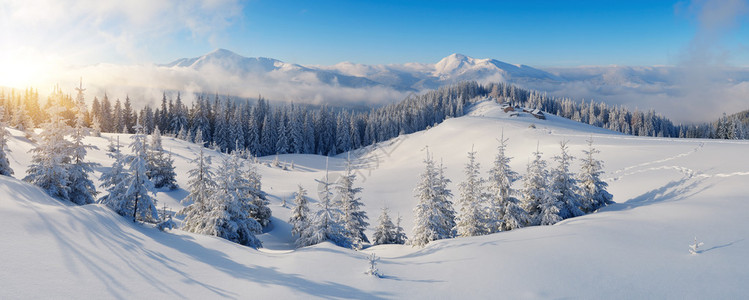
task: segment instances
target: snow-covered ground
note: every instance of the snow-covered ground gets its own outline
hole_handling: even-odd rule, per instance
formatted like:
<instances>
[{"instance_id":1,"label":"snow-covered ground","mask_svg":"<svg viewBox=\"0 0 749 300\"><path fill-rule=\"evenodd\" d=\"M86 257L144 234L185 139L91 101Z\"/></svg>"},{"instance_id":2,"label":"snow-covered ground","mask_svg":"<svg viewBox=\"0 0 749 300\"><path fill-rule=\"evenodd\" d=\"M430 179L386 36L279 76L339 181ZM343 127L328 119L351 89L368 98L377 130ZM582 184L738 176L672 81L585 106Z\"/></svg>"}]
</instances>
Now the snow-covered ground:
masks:
<instances>
[{"instance_id":1,"label":"snow-covered ground","mask_svg":"<svg viewBox=\"0 0 749 300\"><path fill-rule=\"evenodd\" d=\"M287 221L297 184L304 186L316 202L317 180L323 177L327 158L313 155L280 155L279 161L295 164L293 171L259 165L274 217L271 229L259 236L266 248L255 250L217 238L173 230L165 232L131 222L98 205L68 206L46 196L43 192L14 178L0 177L0 298L247 298L251 297L302 298L562 298L743 298L749 295L749 240L749 198L749 160L745 159L749 142L631 137L552 116L540 121L527 114L509 118L496 104L484 102L475 106L467 116L448 120L435 127L350 153L360 166L357 184L365 188L362 196L371 224L367 233L370 237L382 207L388 206L393 217L399 214L410 237L415 203L413 193L427 150L444 163L456 195L467 153L473 146L485 175L493 159L500 136L508 137L513 169L521 174L537 146L548 160L559 152L558 142L568 140L571 153L579 156L591 135L605 163L605 177L616 202L596 213L563 221L553 226L533 227L479 237L435 241L423 248L395 245L374 246L358 252L326 243L294 251ZM180 186L185 187L196 145L164 137L164 149L173 152ZM9 159L18 179L24 177L33 145L18 131L11 130ZM90 137L85 140L99 148L89 152L89 159L102 165L96 169L95 179L112 164L105 152L112 134L99 138ZM159 208L179 209L186 190L158 192ZM371 252L380 257L378 267L384 278L365 275ZM332 178L343 169L346 154L328 160ZM687 251L695 236L703 243L700 254L692 255ZM222 155L211 151L216 166ZM261 157L261 163L270 163L276 157ZM119 135L121 143L129 143L128 135ZM285 198L289 208L280 206Z\"/></svg>"}]
</instances>

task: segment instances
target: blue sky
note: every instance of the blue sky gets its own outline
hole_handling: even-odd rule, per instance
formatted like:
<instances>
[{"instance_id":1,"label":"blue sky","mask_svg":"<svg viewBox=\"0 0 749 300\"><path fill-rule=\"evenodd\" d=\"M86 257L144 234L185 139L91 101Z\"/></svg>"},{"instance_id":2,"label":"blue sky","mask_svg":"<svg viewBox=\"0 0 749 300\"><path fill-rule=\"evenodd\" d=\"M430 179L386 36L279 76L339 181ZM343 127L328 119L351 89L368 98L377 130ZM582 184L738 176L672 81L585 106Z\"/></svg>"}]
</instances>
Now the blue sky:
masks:
<instances>
[{"instance_id":1,"label":"blue sky","mask_svg":"<svg viewBox=\"0 0 749 300\"><path fill-rule=\"evenodd\" d=\"M259 1L248 3L244 9L244 17L236 27L232 28L227 43L229 47L243 54L253 56L271 56L306 64L329 64L345 60L362 63L432 62L455 52L477 57L493 57L511 62L537 65L670 64L672 59L689 41L694 33L694 25L687 17L676 15L674 2L630 2L590 1L569 2L557 1L480 1L467 3L452 1L419 1L335 2L283 1L271 2Z\"/></svg>"},{"instance_id":2,"label":"blue sky","mask_svg":"<svg viewBox=\"0 0 749 300\"><path fill-rule=\"evenodd\" d=\"M264 56L302 64L332 64L343 61L371 64L415 62L433 63L453 52L480 58L490 57L509 62L537 66L622 65L675 65L692 59L690 52L707 53L722 64L749 66L747 11L747 0L636 1L331 1L145 0L115 1L79 0L4 0L0 5L0 62L20 61L19 55L36 62L42 57L79 65L102 63L165 63L181 57L195 57L219 48L226 48L246 56Z\"/></svg>"},{"instance_id":3,"label":"blue sky","mask_svg":"<svg viewBox=\"0 0 749 300\"><path fill-rule=\"evenodd\" d=\"M373 64L383 63L432 62L456 52L475 57L486 57L537 66L618 65L678 65L700 25L696 17L701 2L693 3L666 1L365 1L253 1L243 4L242 16L212 45L198 45L192 55L196 56L220 45L247 56L266 56L303 64L331 64L342 61ZM719 51L730 51L729 64L747 64L747 57L741 37L748 37L745 21L724 30Z\"/></svg>"}]
</instances>

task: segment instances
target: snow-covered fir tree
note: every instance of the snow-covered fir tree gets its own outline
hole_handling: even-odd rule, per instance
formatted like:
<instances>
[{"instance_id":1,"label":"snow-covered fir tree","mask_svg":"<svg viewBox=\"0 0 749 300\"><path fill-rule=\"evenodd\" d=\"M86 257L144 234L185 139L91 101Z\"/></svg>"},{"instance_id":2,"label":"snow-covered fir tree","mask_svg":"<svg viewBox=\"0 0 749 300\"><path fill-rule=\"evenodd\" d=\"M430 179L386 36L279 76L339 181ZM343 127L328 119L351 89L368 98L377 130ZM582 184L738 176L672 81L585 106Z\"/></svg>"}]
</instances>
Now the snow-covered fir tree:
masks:
<instances>
[{"instance_id":1,"label":"snow-covered fir tree","mask_svg":"<svg viewBox=\"0 0 749 300\"><path fill-rule=\"evenodd\" d=\"M189 190L188 196L183 199L182 203L186 204L191 203L207 203L210 195L215 187L214 174L211 169L211 157L205 154L205 148L199 145L197 156L189 162L195 167L188 172L189 180L188 179ZM196 140L200 141L200 137Z\"/></svg>"},{"instance_id":2,"label":"snow-covered fir tree","mask_svg":"<svg viewBox=\"0 0 749 300\"><path fill-rule=\"evenodd\" d=\"M261 247L263 243L254 235L262 232L262 227L249 213L253 206L247 197L243 195L246 182L242 175L242 162L236 154L224 158L222 166L217 171L217 188L211 199L205 224L200 233L217 236L240 244L256 248Z\"/></svg>"},{"instance_id":3,"label":"snow-covered fir tree","mask_svg":"<svg viewBox=\"0 0 749 300\"><path fill-rule=\"evenodd\" d=\"M96 164L85 161L86 151L87 148L93 148L93 146L83 144L83 139L86 131L85 122L86 107L83 97L83 88L79 86L77 101L76 103L77 107L75 126L72 131L72 159L71 163L68 167L69 185L69 190L68 195L71 202L80 205L94 203L96 192L95 186L88 174L93 172L93 168Z\"/></svg>"},{"instance_id":4,"label":"snow-covered fir tree","mask_svg":"<svg viewBox=\"0 0 749 300\"><path fill-rule=\"evenodd\" d=\"M11 126L16 129L25 132L26 136L30 136L33 132L34 126L34 122L31 117L29 117L26 111L26 107L25 102L20 102L20 104L16 106L12 113L11 122ZM53 114L53 111L48 111L48 113Z\"/></svg>"},{"instance_id":5,"label":"snow-covered fir tree","mask_svg":"<svg viewBox=\"0 0 749 300\"><path fill-rule=\"evenodd\" d=\"M93 115L92 120L92 130L91 135L95 137L99 137L101 136L102 128L101 122L99 116L97 115Z\"/></svg>"},{"instance_id":6,"label":"snow-covered fir tree","mask_svg":"<svg viewBox=\"0 0 749 300\"><path fill-rule=\"evenodd\" d=\"M408 240L404 229L401 225L402 221L402 216L398 215L395 226L395 237L394 244L405 244Z\"/></svg>"},{"instance_id":7,"label":"snow-covered fir tree","mask_svg":"<svg viewBox=\"0 0 749 300\"><path fill-rule=\"evenodd\" d=\"M272 212L268 206L269 202L266 195L262 190L262 176L258 171L253 159L249 159L249 166L245 169L244 176L247 186L244 190L246 196L252 204L250 212L250 216L260 223L264 227L268 226L271 222Z\"/></svg>"},{"instance_id":8,"label":"snow-covered fir tree","mask_svg":"<svg viewBox=\"0 0 749 300\"><path fill-rule=\"evenodd\" d=\"M465 180L459 184L460 196L458 203L460 208L456 220L456 229L457 235L462 237L483 235L487 233L488 225L487 218L484 212L484 204L486 197L484 190L484 180L480 175L480 165L476 160L476 152L472 149L468 154L468 161L465 166Z\"/></svg>"},{"instance_id":9,"label":"snow-covered fir tree","mask_svg":"<svg viewBox=\"0 0 749 300\"><path fill-rule=\"evenodd\" d=\"M51 196L68 202L69 198L70 185L68 170L68 166L71 162L72 152L73 147L71 142L66 139L66 135L70 134L71 129L67 124L61 114L65 109L56 102L58 101L53 101L52 105L48 110L50 118L46 123L42 124L42 131L37 137L38 145L32 150L33 156L24 181L31 183L39 187Z\"/></svg>"},{"instance_id":10,"label":"snow-covered fir tree","mask_svg":"<svg viewBox=\"0 0 749 300\"><path fill-rule=\"evenodd\" d=\"M581 210L585 213L591 213L604 206L613 203L613 197L606 189L608 184L601 179L603 172L603 162L594 158L594 154L601 153L593 145L592 137L587 140L588 144L588 149L582 151L584 155L581 161L581 170L578 174L578 182L580 189L581 199L580 197Z\"/></svg>"},{"instance_id":11,"label":"snow-covered fir tree","mask_svg":"<svg viewBox=\"0 0 749 300\"><path fill-rule=\"evenodd\" d=\"M453 195L451 190L448 188L448 184L452 181L445 176L446 168L441 160L440 163L436 170L437 172L437 181L435 187L437 202L444 228L449 237L455 237L455 233L456 221L455 223L456 215L452 200Z\"/></svg>"},{"instance_id":12,"label":"snow-covered fir tree","mask_svg":"<svg viewBox=\"0 0 749 300\"><path fill-rule=\"evenodd\" d=\"M105 189L107 193L97 200L99 201L97 202L105 205L120 215L127 216L129 211L128 208L128 200L124 196L127 189L125 182L128 176L127 171L125 168L125 159L120 150L119 137L117 137L117 142L113 144L114 151L106 154L114 160L110 169L102 174L100 187Z\"/></svg>"},{"instance_id":13,"label":"snow-covered fir tree","mask_svg":"<svg viewBox=\"0 0 749 300\"><path fill-rule=\"evenodd\" d=\"M13 170L10 166L9 160L6 155L6 152L11 152L7 145L7 137L9 134L6 128L6 124L3 119L5 114L4 111L4 107L0 105L0 175L5 176L11 176L14 174Z\"/></svg>"},{"instance_id":14,"label":"snow-covered fir tree","mask_svg":"<svg viewBox=\"0 0 749 300\"><path fill-rule=\"evenodd\" d=\"M155 188L160 188L165 187L171 190L177 189L175 168L174 167L174 161L171 157L171 154L167 155L162 145L161 133L157 125L151 135L151 142L148 154L148 177L153 183Z\"/></svg>"},{"instance_id":15,"label":"snow-covered fir tree","mask_svg":"<svg viewBox=\"0 0 749 300\"><path fill-rule=\"evenodd\" d=\"M323 180L318 180L319 186L319 194L320 198L317 206L318 206L310 225L307 229L303 231L296 243L297 247L301 247L313 245L321 243L325 241L330 241L341 247L349 247L350 243L346 236L344 226L340 222L342 213L339 208L334 205L332 198L333 194L331 190L332 183L330 181L326 163L326 173Z\"/></svg>"},{"instance_id":16,"label":"snow-covered fir tree","mask_svg":"<svg viewBox=\"0 0 749 300\"><path fill-rule=\"evenodd\" d=\"M580 209L580 197L576 180L573 173L570 170L570 164L574 158L569 154L568 149L567 142L563 141L560 144L560 154L552 158L557 162L556 168L551 171L551 186L553 195L561 205L559 215L563 219L580 216L584 214Z\"/></svg>"},{"instance_id":17,"label":"snow-covered fir tree","mask_svg":"<svg viewBox=\"0 0 749 300\"><path fill-rule=\"evenodd\" d=\"M365 274L377 277L382 277L383 275L379 273L379 271L377 268L377 262L379 259L374 252L368 257L369 266L367 270L366 269Z\"/></svg>"},{"instance_id":18,"label":"snow-covered fir tree","mask_svg":"<svg viewBox=\"0 0 749 300\"><path fill-rule=\"evenodd\" d=\"M354 249L361 249L364 242L369 242L364 232L369 224L366 220L369 219L363 209L363 204L358 194L362 192L362 187L354 187L354 183L356 179L356 174L354 173L352 161L349 156L346 162L346 169L344 174L339 177L335 188L337 192L338 205L342 212L342 222L346 236Z\"/></svg>"},{"instance_id":19,"label":"snow-covered fir tree","mask_svg":"<svg viewBox=\"0 0 749 300\"><path fill-rule=\"evenodd\" d=\"M181 140L187 140L188 138L188 136L186 128L183 126L182 126L179 131L176 137Z\"/></svg>"},{"instance_id":20,"label":"snow-covered fir tree","mask_svg":"<svg viewBox=\"0 0 749 300\"><path fill-rule=\"evenodd\" d=\"M373 235L373 245L388 244L397 244L397 234L398 234L396 226L392 221L388 213L388 208L386 207L382 209L382 212L378 219L378 224Z\"/></svg>"},{"instance_id":21,"label":"snow-covered fir tree","mask_svg":"<svg viewBox=\"0 0 749 300\"><path fill-rule=\"evenodd\" d=\"M122 105L119 99L116 99L112 117L113 117L112 123L113 127L112 131L116 133L125 133L126 127L124 121L124 117L123 112Z\"/></svg>"},{"instance_id":22,"label":"snow-covered fir tree","mask_svg":"<svg viewBox=\"0 0 749 300\"><path fill-rule=\"evenodd\" d=\"M555 220L560 220L558 215L559 211L556 203L556 199L552 196L551 191L547 188L549 179L546 162L542 158L542 153L537 149L533 154L534 158L529 163L527 167L527 173L524 179L521 195L523 206L528 213L531 220L531 225L548 225Z\"/></svg>"},{"instance_id":23,"label":"snow-covered fir tree","mask_svg":"<svg viewBox=\"0 0 749 300\"><path fill-rule=\"evenodd\" d=\"M278 124L277 135L277 140L275 146L275 153L280 154L285 154L290 152L289 137L286 122L283 116L277 120Z\"/></svg>"},{"instance_id":24,"label":"snow-covered fir tree","mask_svg":"<svg viewBox=\"0 0 749 300\"><path fill-rule=\"evenodd\" d=\"M298 189L295 195L294 202L295 206L291 212L291 216L289 220L289 224L293 226L291 232L292 236L297 236L301 237L303 231L307 229L310 225L310 221L308 201L306 196L308 192L299 184Z\"/></svg>"},{"instance_id":25,"label":"snow-covered fir tree","mask_svg":"<svg viewBox=\"0 0 749 300\"><path fill-rule=\"evenodd\" d=\"M529 224L530 220L527 212L521 207L520 202L515 196L515 191L511 186L520 176L510 168L509 164L512 159L506 154L507 142L503 135L499 140L499 144L493 165L489 172L488 184L489 202L490 233L502 231L506 231L523 227Z\"/></svg>"},{"instance_id":26,"label":"snow-covered fir tree","mask_svg":"<svg viewBox=\"0 0 749 300\"><path fill-rule=\"evenodd\" d=\"M540 225L552 225L562 220L562 217L560 216L560 212L562 208L562 202L558 201L556 197L552 194L548 192L548 197L544 198L542 203L540 205Z\"/></svg>"},{"instance_id":27,"label":"snow-covered fir tree","mask_svg":"<svg viewBox=\"0 0 749 300\"><path fill-rule=\"evenodd\" d=\"M422 247L432 241L442 239L450 238L454 236L453 229L455 225L454 218L454 213L449 200L450 192L446 188L446 180L443 175L442 167L436 167L434 162L427 150L427 157L424 161L425 165L425 169L421 175L421 179L414 191L417 199L418 203L414 210L415 217L414 222L413 236L411 239L411 245Z\"/></svg>"},{"instance_id":28,"label":"snow-covered fir tree","mask_svg":"<svg viewBox=\"0 0 749 300\"><path fill-rule=\"evenodd\" d=\"M149 180L147 175L148 169L148 147L146 141L147 137L144 132L143 128L140 124L136 124L134 128L136 133L131 136L132 141L129 146L132 153L127 159L129 166L126 178L124 184L128 187L123 197L127 202L127 210L128 215L132 214L133 221L155 222L159 220L156 204L156 200L151 195L155 194L153 183Z\"/></svg>"},{"instance_id":29,"label":"snow-covered fir tree","mask_svg":"<svg viewBox=\"0 0 749 300\"><path fill-rule=\"evenodd\" d=\"M182 225L182 229L186 231L202 234L209 234L210 230L207 227L210 216L212 200L217 185L214 179L214 174L211 170L211 157L205 154L204 147L199 146L199 151L196 158L189 162L195 167L188 172L189 179L188 183L189 195L183 199L181 203L190 203L177 214L185 216ZM201 141L202 137L198 136L196 140Z\"/></svg>"}]
</instances>

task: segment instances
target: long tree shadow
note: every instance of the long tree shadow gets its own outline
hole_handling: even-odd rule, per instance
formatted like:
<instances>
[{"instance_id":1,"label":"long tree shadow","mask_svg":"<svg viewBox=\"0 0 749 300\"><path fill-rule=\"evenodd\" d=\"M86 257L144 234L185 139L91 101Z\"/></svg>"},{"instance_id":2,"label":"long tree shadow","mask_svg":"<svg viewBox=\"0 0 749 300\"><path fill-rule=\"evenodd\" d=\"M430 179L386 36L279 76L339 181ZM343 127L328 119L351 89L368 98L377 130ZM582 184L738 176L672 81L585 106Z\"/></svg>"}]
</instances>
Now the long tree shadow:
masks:
<instances>
[{"instance_id":1,"label":"long tree shadow","mask_svg":"<svg viewBox=\"0 0 749 300\"><path fill-rule=\"evenodd\" d=\"M718 249L727 247L739 242L743 241L745 239L741 239L739 240L733 241L725 244L714 246L710 248L704 249L706 250L700 250L696 252L701 253L702 253Z\"/></svg>"},{"instance_id":2,"label":"long tree shadow","mask_svg":"<svg viewBox=\"0 0 749 300\"><path fill-rule=\"evenodd\" d=\"M327 298L357 298L382 299L393 295L383 292L371 292L334 282L320 282L307 279L298 274L283 273L274 267L250 266L232 260L223 252L205 247L189 236L165 233L141 224L135 224L100 205L68 206L61 203L34 200L30 201L19 201L22 206L29 208L37 215L23 224L28 234L43 234L53 238L62 255L61 262L73 277L80 276L81 267L87 269L102 283L112 298L121 299L130 298L143 288L123 284L120 273L126 274L123 266L142 278L142 282L161 292L181 298L191 297L164 280L176 276L186 283L199 286L220 297L244 297L221 287L203 282L191 273L194 267L170 257L168 249L181 253L195 261L210 266L231 277L263 285L284 286L308 295ZM41 192L37 189L30 188L26 191L22 190L16 192L28 192L32 196ZM86 237L90 246L83 245L82 237ZM242 247L228 243L226 247ZM256 250L247 247L247 252ZM157 243L164 247L156 248ZM170 270L173 275L163 271Z\"/></svg>"},{"instance_id":3,"label":"long tree shadow","mask_svg":"<svg viewBox=\"0 0 749 300\"><path fill-rule=\"evenodd\" d=\"M285 286L312 296L331 298L383 299L387 296L393 296L388 293L363 291L353 287L333 282L319 282L308 280L297 274L289 274L281 272L276 267L248 266L230 259L222 252L204 247L181 236L165 234L166 236L153 240L168 247L172 247L198 261L202 262L238 279L243 279L263 285L270 285ZM256 250L247 247L247 252ZM164 234L156 231L155 234ZM236 245L229 245L237 247L243 247Z\"/></svg>"},{"instance_id":4,"label":"long tree shadow","mask_svg":"<svg viewBox=\"0 0 749 300\"><path fill-rule=\"evenodd\" d=\"M705 178L697 179L688 176L678 180L672 181L658 188L649 191L622 203L616 203L599 209L599 212L612 211L619 211L628 210L658 203L677 201L692 197L712 187L712 185L704 185Z\"/></svg>"}]
</instances>

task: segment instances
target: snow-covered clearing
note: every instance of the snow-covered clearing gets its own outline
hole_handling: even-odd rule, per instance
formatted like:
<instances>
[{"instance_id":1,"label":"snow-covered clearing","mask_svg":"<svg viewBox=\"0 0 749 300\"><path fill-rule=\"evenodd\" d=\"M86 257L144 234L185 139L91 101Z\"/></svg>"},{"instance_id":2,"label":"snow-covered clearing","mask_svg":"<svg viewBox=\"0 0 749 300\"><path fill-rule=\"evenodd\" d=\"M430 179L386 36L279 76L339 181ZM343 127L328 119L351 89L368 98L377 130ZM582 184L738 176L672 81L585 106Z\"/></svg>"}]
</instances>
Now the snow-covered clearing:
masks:
<instances>
[{"instance_id":1,"label":"snow-covered clearing","mask_svg":"<svg viewBox=\"0 0 749 300\"><path fill-rule=\"evenodd\" d=\"M407 298L660 298L742 298L749 294L749 240L749 183L749 160L745 159L749 142L631 137L552 116L540 121L527 114L511 118L492 103L478 103L467 116L448 120L435 127L350 153L360 166L357 184L365 188L362 197L371 224L366 234L371 237L381 207L388 206L393 217L402 216L408 236L412 228L413 191L422 168L426 149L445 164L454 194L462 177L466 154L473 146L485 175L502 134L508 139L513 169L521 174L537 146L547 160L559 152L559 141L568 140L571 153L579 157L587 139L592 136L605 164L605 177L616 202L596 213L563 221L553 226L533 227L485 236L436 241L423 248L395 245L374 246L358 252L326 243L294 251L287 218L298 183L304 186L315 204L318 180L323 177L327 158L313 155L280 155L279 161L295 164L292 171L263 165L259 167L274 215L271 228L259 236L265 248L254 250L222 239L174 230L161 232L148 226L135 224L100 205L69 206L50 198L34 187L11 178L0 177L0 283L0 298L239 298ZM179 186L186 187L188 160L194 158L196 145L165 137L164 149L173 153ZM17 178L23 178L33 145L18 131L11 130L9 158ZM105 152L111 135L100 138L89 137L85 140L99 148L89 152L88 159L101 164L96 170L95 181L111 163ZM158 192L159 208L179 209L186 190ZM369 254L376 252L381 279L366 274ZM343 170L346 153L327 161L332 175ZM704 244L695 256L688 251L695 237ZM121 143L130 143L128 135L119 135ZM275 157L260 157L261 163L270 163Z\"/></svg>"}]
</instances>

